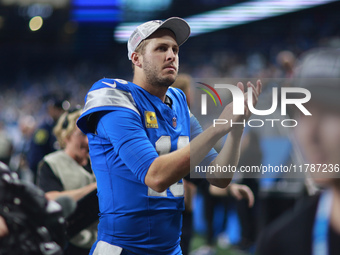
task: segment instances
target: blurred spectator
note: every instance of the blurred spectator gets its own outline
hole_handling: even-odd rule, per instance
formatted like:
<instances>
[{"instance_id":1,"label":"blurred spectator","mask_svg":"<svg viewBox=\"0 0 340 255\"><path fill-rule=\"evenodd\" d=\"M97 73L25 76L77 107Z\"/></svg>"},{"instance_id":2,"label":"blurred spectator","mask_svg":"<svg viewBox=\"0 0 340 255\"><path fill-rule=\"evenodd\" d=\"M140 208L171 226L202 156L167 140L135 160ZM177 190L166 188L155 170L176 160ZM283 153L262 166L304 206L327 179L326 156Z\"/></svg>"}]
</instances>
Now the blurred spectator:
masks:
<instances>
[{"instance_id":1,"label":"blurred spectator","mask_svg":"<svg viewBox=\"0 0 340 255\"><path fill-rule=\"evenodd\" d=\"M242 179L237 182L248 186L253 193L255 198L255 202L254 206L249 206L246 201L240 200L236 202L237 212L239 217L241 228L241 240L237 245L239 249L244 250L249 250L255 243L257 237L258 225L259 227L258 218L258 212L257 212L259 204L258 200L259 184L259 176L250 175L248 176L245 174ZM240 160L239 161L238 167L242 166L245 167L260 166L262 162L262 154L259 137L257 133L250 130L251 131L245 132L242 140Z\"/></svg>"},{"instance_id":2,"label":"blurred spectator","mask_svg":"<svg viewBox=\"0 0 340 255\"><path fill-rule=\"evenodd\" d=\"M295 77L296 77L295 86L307 88L311 93L311 100L304 105L313 116L307 116L294 109L294 116L298 122L295 132L295 137L305 159L305 163L311 164L313 170L319 163L324 172L314 170L309 172L317 185L321 186L322 192L302 201L293 212L287 213L272 224L263 232L258 242L257 254L262 255L313 255L340 254L340 222L339 218L340 204L340 176L339 171L340 157L340 102L338 98L340 91L340 49L315 49L307 53L302 59L301 64L297 67Z\"/></svg>"},{"instance_id":3,"label":"blurred spectator","mask_svg":"<svg viewBox=\"0 0 340 255\"><path fill-rule=\"evenodd\" d=\"M249 208L253 207L255 201L254 199L254 195L250 188L246 185L239 184L235 183L231 183L227 188L219 188L212 185L208 185L208 192L211 198L210 200L205 200L204 203L205 213L206 213L205 217L207 225L206 245L204 245L195 250L190 253L192 255L213 255L217 253L215 242L215 234L213 220L214 222L214 212L215 207L218 203L222 203L225 207L225 221L226 219L226 211L228 208L229 203L233 201L226 198L227 196L237 200L238 201L244 201ZM205 210L208 208L213 208L211 209Z\"/></svg>"},{"instance_id":4,"label":"blurred spectator","mask_svg":"<svg viewBox=\"0 0 340 255\"><path fill-rule=\"evenodd\" d=\"M276 60L280 68L282 73L281 76L283 78L291 78L293 74L293 70L295 65L295 56L291 51L283 50L285 51L280 51L277 55Z\"/></svg>"},{"instance_id":5,"label":"blurred spectator","mask_svg":"<svg viewBox=\"0 0 340 255\"><path fill-rule=\"evenodd\" d=\"M190 90L192 79L192 77L188 74L187 74L182 73L178 75L175 81L171 86L177 88L181 90L185 93L188 106L190 107Z\"/></svg>"},{"instance_id":6,"label":"blurred spectator","mask_svg":"<svg viewBox=\"0 0 340 255\"><path fill-rule=\"evenodd\" d=\"M47 103L47 110L48 116L39 127L38 127L33 136L30 143L28 158L29 166L32 171L34 175L34 179L36 179L37 170L39 161L46 155L54 151L58 148L56 144L56 139L52 131L59 117L64 113L63 104L63 99L59 98L56 96L52 95L52 98L49 99Z\"/></svg>"},{"instance_id":7,"label":"blurred spectator","mask_svg":"<svg viewBox=\"0 0 340 255\"><path fill-rule=\"evenodd\" d=\"M18 136L20 139L15 146L12 156L10 165L12 169L18 173L20 178L21 179L28 182L34 182L34 177L27 160L29 152L30 147L30 143L33 134L36 128L36 122L33 116L29 115L24 115L19 118L18 123Z\"/></svg>"},{"instance_id":8,"label":"blurred spectator","mask_svg":"<svg viewBox=\"0 0 340 255\"><path fill-rule=\"evenodd\" d=\"M9 164L13 150L13 144L11 139L10 138L9 134L6 130L3 122L1 120L0 123L0 161L4 162L7 166Z\"/></svg>"},{"instance_id":9,"label":"blurred spectator","mask_svg":"<svg viewBox=\"0 0 340 255\"><path fill-rule=\"evenodd\" d=\"M76 125L76 121L81 114L81 110L74 110L76 111L65 112L59 119L53 131L57 138L62 149L49 154L45 156L39 165L37 183L45 192L46 197L54 200L62 196L68 196L77 201L84 197L97 188L95 178L89 165L89 150L87 137L80 131ZM94 224L83 230L76 236L70 240L65 250L65 255L78 254L76 255L88 254L92 245L95 241L97 237L97 221Z\"/></svg>"}]
</instances>

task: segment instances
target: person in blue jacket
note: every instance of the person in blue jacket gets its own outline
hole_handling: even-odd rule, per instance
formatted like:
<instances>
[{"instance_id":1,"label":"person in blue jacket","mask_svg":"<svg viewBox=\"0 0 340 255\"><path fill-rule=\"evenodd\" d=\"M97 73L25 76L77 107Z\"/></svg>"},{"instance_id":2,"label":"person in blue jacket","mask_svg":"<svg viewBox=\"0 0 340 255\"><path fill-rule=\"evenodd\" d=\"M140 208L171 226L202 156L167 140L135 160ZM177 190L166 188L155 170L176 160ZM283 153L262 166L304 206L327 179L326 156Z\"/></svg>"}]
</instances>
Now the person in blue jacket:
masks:
<instances>
[{"instance_id":1,"label":"person in blue jacket","mask_svg":"<svg viewBox=\"0 0 340 255\"><path fill-rule=\"evenodd\" d=\"M128 58L132 61L134 74L133 82L117 79L104 78L95 83L86 95L84 110L77 123L79 127L88 137L92 167L96 176L100 211L100 222L98 226L98 238L92 249L90 254L110 255L117 254L182 254L180 244L182 213L184 209L184 191L182 178L189 174L191 167L201 164L208 165L238 165L240 141L244 126L221 125L209 128L203 132L195 117L190 114L184 93L169 86L176 80L179 64L179 48L190 36L190 28L187 22L181 18L173 17L163 22L158 20L146 22L135 29L128 42ZM233 119L234 122L249 118L248 108L244 115L232 115L232 106L230 103L223 111L220 117L224 119ZM220 187L226 187L232 179L224 176L224 178L208 178L211 183ZM228 132L228 139L218 156L213 147L216 142ZM252 87L254 103L261 90L261 84L259 80L255 86L249 82L247 86ZM243 84L239 83L238 87L243 90Z\"/></svg>"}]
</instances>

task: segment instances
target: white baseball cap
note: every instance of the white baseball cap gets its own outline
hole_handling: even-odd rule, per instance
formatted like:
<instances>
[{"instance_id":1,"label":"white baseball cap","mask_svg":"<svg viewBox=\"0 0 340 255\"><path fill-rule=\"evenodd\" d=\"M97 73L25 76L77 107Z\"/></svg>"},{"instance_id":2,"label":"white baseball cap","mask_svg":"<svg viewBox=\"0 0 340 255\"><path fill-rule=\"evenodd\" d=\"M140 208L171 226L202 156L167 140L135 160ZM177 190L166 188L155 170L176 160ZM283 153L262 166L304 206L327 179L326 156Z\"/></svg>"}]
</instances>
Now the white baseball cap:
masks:
<instances>
[{"instance_id":1,"label":"white baseball cap","mask_svg":"<svg viewBox=\"0 0 340 255\"><path fill-rule=\"evenodd\" d=\"M164 21L159 20L155 20L149 21L138 26L131 35L128 41L127 48L128 46L128 57L131 61L132 54L140 43L144 40L150 36L159 29L163 28L170 29L175 35L178 46L182 45L188 38L190 34L190 27L188 23L184 19L177 17L172 17Z\"/></svg>"}]
</instances>

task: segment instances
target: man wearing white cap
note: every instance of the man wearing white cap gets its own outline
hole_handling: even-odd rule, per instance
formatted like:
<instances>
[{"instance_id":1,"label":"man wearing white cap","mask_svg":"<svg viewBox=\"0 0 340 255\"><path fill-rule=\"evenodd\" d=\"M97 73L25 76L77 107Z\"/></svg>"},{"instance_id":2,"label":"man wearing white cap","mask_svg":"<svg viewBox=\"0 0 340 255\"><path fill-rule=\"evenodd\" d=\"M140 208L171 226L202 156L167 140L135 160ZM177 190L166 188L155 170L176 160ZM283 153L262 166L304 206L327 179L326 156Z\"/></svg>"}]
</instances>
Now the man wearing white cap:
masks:
<instances>
[{"instance_id":1,"label":"man wearing white cap","mask_svg":"<svg viewBox=\"0 0 340 255\"><path fill-rule=\"evenodd\" d=\"M98 239L92 249L91 254L109 255L118 254L181 254L180 240L182 213L184 206L184 192L182 178L190 174L190 167L200 164L236 165L239 157L239 145L243 127L232 128L228 125L208 129L202 133L196 119L190 116L184 93L180 90L169 87L175 80L178 72L179 60L178 56L179 46L185 42L190 34L190 28L186 21L180 18L174 17L163 21L149 21L136 28L128 42L128 57L132 62L134 70L133 82L116 79L102 79L95 83L87 94L84 111L78 122L79 128L88 135L92 167L97 177L98 193L100 209L100 222L98 228ZM222 113L221 118L239 121L249 117L248 110L245 115L232 116L232 106L228 105ZM228 139L219 156L213 148L216 142L229 131ZM230 182L230 178L211 178L209 182L220 187L226 187ZM261 85L259 81L256 87L248 82L253 89L254 103L261 90ZM238 84L239 88L243 89L243 84Z\"/></svg>"}]
</instances>

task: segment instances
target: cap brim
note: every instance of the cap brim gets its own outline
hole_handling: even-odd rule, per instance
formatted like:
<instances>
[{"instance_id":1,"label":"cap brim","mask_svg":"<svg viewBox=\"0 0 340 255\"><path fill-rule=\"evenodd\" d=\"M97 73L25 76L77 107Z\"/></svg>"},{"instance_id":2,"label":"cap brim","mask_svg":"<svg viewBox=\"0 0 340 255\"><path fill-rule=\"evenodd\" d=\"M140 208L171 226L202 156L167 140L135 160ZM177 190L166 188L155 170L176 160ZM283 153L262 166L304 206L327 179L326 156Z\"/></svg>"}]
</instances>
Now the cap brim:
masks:
<instances>
[{"instance_id":1,"label":"cap brim","mask_svg":"<svg viewBox=\"0 0 340 255\"><path fill-rule=\"evenodd\" d=\"M340 89L339 85L340 79L336 78L295 78L292 83L294 87L298 87L307 89L311 94L311 100L316 101L325 105L332 105L340 108L340 102L339 97L340 93ZM290 93L289 97L296 98L301 98L304 96L300 93Z\"/></svg>"},{"instance_id":2,"label":"cap brim","mask_svg":"<svg viewBox=\"0 0 340 255\"><path fill-rule=\"evenodd\" d=\"M178 17L172 17L164 21L160 27L156 29L156 31L162 28L170 29L175 35L178 46L182 45L189 37L190 35L190 27L188 23L183 19Z\"/></svg>"}]
</instances>

